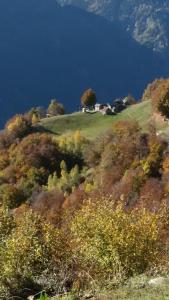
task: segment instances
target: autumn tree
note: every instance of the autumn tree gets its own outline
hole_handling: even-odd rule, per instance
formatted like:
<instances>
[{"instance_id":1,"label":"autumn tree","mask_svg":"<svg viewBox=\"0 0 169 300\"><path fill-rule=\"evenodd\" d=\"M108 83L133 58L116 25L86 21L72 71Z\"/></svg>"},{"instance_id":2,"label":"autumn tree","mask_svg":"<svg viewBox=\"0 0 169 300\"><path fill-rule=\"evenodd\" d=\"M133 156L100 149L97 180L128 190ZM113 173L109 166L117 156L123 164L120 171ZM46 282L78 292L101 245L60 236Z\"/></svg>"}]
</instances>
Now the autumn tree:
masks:
<instances>
[{"instance_id":1,"label":"autumn tree","mask_svg":"<svg viewBox=\"0 0 169 300\"><path fill-rule=\"evenodd\" d=\"M96 103L96 93L91 89L89 89L85 91L81 97L81 103L83 107L91 107L95 105Z\"/></svg>"},{"instance_id":2,"label":"autumn tree","mask_svg":"<svg viewBox=\"0 0 169 300\"><path fill-rule=\"evenodd\" d=\"M164 79L157 79L155 80L147 86L144 92L141 100L144 101L152 100L154 94L157 89L161 84L163 80Z\"/></svg>"},{"instance_id":3,"label":"autumn tree","mask_svg":"<svg viewBox=\"0 0 169 300\"><path fill-rule=\"evenodd\" d=\"M60 165L61 173L59 178L56 173L56 172L52 175L50 175L48 179L48 183L47 187L48 191L57 190L61 191L67 194L71 193L75 188L76 187L79 185L81 177L80 174L78 165L75 165L70 171L70 172L67 170L67 166L65 162L66 161L62 161Z\"/></svg>"},{"instance_id":4,"label":"autumn tree","mask_svg":"<svg viewBox=\"0 0 169 300\"><path fill-rule=\"evenodd\" d=\"M31 167L39 168L43 168L47 170L53 171L61 169L60 168L60 162L62 161L63 157L63 156L61 152L58 148L57 144L53 141L51 136L47 134L42 134L37 133L26 136L18 145L17 145L11 149L10 154L11 162L21 167L22 166L27 165Z\"/></svg>"},{"instance_id":5,"label":"autumn tree","mask_svg":"<svg viewBox=\"0 0 169 300\"><path fill-rule=\"evenodd\" d=\"M40 121L40 119L38 115L39 114L34 113L32 116L32 124L35 125Z\"/></svg>"},{"instance_id":6,"label":"autumn tree","mask_svg":"<svg viewBox=\"0 0 169 300\"><path fill-rule=\"evenodd\" d=\"M84 152L85 161L90 167L101 166L102 171L106 169L110 169L114 166L123 167L123 172L129 167L133 160L134 156L136 156L139 150L140 146L140 133L138 124L136 122L128 121L119 121L104 135L98 138L96 141L92 142L90 146L87 146Z\"/></svg>"},{"instance_id":7,"label":"autumn tree","mask_svg":"<svg viewBox=\"0 0 169 300\"><path fill-rule=\"evenodd\" d=\"M169 116L169 79L159 79L161 80L156 80L151 84L149 84L144 93L142 99L143 101L147 100L151 100L152 101L152 105L155 112L159 112L162 115L168 118Z\"/></svg>"},{"instance_id":8,"label":"autumn tree","mask_svg":"<svg viewBox=\"0 0 169 300\"><path fill-rule=\"evenodd\" d=\"M21 169L22 175L17 181L17 186L19 187L23 194L26 199L32 195L32 193L38 191L40 187L46 183L47 177L47 173L45 169L43 168L37 168L24 165Z\"/></svg>"},{"instance_id":9,"label":"autumn tree","mask_svg":"<svg viewBox=\"0 0 169 300\"><path fill-rule=\"evenodd\" d=\"M34 107L29 110L27 114L30 119L30 121L35 113L39 118L40 119L45 117L46 115L46 111L44 107L38 106L40 107Z\"/></svg>"},{"instance_id":10,"label":"autumn tree","mask_svg":"<svg viewBox=\"0 0 169 300\"><path fill-rule=\"evenodd\" d=\"M0 200L4 209L10 209L18 207L21 203L25 200L23 194L18 188L11 184L3 184L5 185L1 185L0 190Z\"/></svg>"},{"instance_id":11,"label":"autumn tree","mask_svg":"<svg viewBox=\"0 0 169 300\"><path fill-rule=\"evenodd\" d=\"M8 135L10 135L10 137L15 139L18 138L22 138L26 135L31 132L31 123L25 116L21 115L17 115L8 121L5 127L6 130Z\"/></svg>"},{"instance_id":12,"label":"autumn tree","mask_svg":"<svg viewBox=\"0 0 169 300\"><path fill-rule=\"evenodd\" d=\"M47 220L53 224L54 224L57 226L59 225L61 220L62 214L62 206L64 202L64 197L63 193L55 189L56 190L48 191L43 191L37 195L33 195L32 199L32 203L31 207L33 211L40 215Z\"/></svg>"},{"instance_id":13,"label":"autumn tree","mask_svg":"<svg viewBox=\"0 0 169 300\"><path fill-rule=\"evenodd\" d=\"M168 118L169 118L169 80L167 81L166 82L164 88L161 92L159 96L158 105L159 106L157 106L160 113L164 116Z\"/></svg>"},{"instance_id":14,"label":"autumn tree","mask_svg":"<svg viewBox=\"0 0 169 300\"><path fill-rule=\"evenodd\" d=\"M144 171L147 176L158 177L160 176L160 174L162 166L162 160L163 160L162 156L164 151L166 147L166 145L156 138L151 138L149 141L149 152L147 156L143 159L140 162L142 167Z\"/></svg>"},{"instance_id":15,"label":"autumn tree","mask_svg":"<svg viewBox=\"0 0 169 300\"><path fill-rule=\"evenodd\" d=\"M87 148L88 142L88 141L82 134L79 130L78 130L71 134L64 134L59 137L57 137L58 144L60 149L65 155L70 157L70 158L67 162L67 166L70 170L75 165L77 164L80 168L82 167L84 163L83 156L83 151L86 146Z\"/></svg>"},{"instance_id":16,"label":"autumn tree","mask_svg":"<svg viewBox=\"0 0 169 300\"><path fill-rule=\"evenodd\" d=\"M49 114L53 116L62 115L65 113L65 109L62 103L59 103L57 100L53 99L52 99L47 111L48 113Z\"/></svg>"}]
</instances>

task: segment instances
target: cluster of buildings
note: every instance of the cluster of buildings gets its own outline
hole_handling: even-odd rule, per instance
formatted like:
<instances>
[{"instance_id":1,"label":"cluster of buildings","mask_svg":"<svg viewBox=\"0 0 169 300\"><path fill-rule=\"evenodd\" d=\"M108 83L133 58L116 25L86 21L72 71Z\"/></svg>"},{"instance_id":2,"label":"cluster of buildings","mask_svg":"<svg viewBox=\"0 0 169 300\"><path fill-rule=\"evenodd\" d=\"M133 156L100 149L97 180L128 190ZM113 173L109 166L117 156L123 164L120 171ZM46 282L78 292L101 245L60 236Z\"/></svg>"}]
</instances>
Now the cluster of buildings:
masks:
<instances>
[{"instance_id":1,"label":"cluster of buildings","mask_svg":"<svg viewBox=\"0 0 169 300\"><path fill-rule=\"evenodd\" d=\"M99 112L103 115L114 115L120 112L126 108L130 105L134 104L136 103L135 99L131 96L128 96L122 99L116 99L114 102L113 100L113 104L108 104L110 103L104 104L100 104L98 103L93 106L95 107L89 108L84 108L81 110L85 113L86 112Z\"/></svg>"}]
</instances>

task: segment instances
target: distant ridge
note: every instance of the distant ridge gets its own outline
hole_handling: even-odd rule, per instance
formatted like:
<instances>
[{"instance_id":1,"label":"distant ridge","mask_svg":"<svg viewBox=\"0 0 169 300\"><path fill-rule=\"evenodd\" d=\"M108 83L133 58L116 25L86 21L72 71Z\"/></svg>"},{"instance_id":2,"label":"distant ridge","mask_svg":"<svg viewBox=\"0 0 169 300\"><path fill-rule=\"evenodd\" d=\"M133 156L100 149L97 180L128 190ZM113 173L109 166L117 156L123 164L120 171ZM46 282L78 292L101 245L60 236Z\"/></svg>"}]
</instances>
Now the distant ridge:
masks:
<instances>
[{"instance_id":1,"label":"distant ridge","mask_svg":"<svg viewBox=\"0 0 169 300\"><path fill-rule=\"evenodd\" d=\"M60 4L65 5L71 4L104 17L111 21L117 21L122 28L126 31L137 41L141 44L146 46L156 52L165 53L166 55L169 48L169 0L57 0Z\"/></svg>"}]
</instances>

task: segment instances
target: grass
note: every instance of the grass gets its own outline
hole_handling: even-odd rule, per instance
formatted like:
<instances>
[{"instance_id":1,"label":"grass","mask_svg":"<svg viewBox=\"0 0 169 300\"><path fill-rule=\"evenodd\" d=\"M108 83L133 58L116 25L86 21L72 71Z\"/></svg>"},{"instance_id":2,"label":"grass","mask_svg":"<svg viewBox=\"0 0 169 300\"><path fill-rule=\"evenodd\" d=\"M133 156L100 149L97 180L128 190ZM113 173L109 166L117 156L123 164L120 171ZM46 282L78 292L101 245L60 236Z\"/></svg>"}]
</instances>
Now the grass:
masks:
<instances>
[{"instance_id":1,"label":"grass","mask_svg":"<svg viewBox=\"0 0 169 300\"><path fill-rule=\"evenodd\" d=\"M121 290L116 290L108 293L104 292L99 294L92 298L90 299L93 300L169 300L169 287L167 286L163 286L161 287L155 288L149 287L142 289L137 289L133 290L124 288L119 289ZM77 300L77 297L75 297L70 295L66 297L56 298L48 299L51 300Z\"/></svg>"},{"instance_id":2,"label":"grass","mask_svg":"<svg viewBox=\"0 0 169 300\"><path fill-rule=\"evenodd\" d=\"M110 292L104 291L100 292L96 292L94 297L90 299L92 300L169 300L169 285L167 284L162 284L159 286L149 286L147 283L149 279L144 276L144 275L130 280L126 285L118 289L115 289ZM79 297L72 295L74 294L70 294L67 296L48 299L51 300L77 300L78 298ZM90 293L86 293L89 294L90 296ZM85 299L85 297L82 298Z\"/></svg>"},{"instance_id":3,"label":"grass","mask_svg":"<svg viewBox=\"0 0 169 300\"><path fill-rule=\"evenodd\" d=\"M106 294L106 293L101 295L96 298L99 300L169 300L169 287L167 286L164 286L156 288L149 287L142 289L135 289L133 290L124 288L116 291L112 291L111 293Z\"/></svg>"},{"instance_id":4,"label":"grass","mask_svg":"<svg viewBox=\"0 0 169 300\"><path fill-rule=\"evenodd\" d=\"M123 120L136 120L139 124L143 130L146 130L152 113L151 102L147 101L129 107L122 112L114 116L103 116L100 112L94 113L82 113L80 112L62 116L53 117L46 119L41 120L40 126L44 130L49 131L57 135L67 134L75 132L76 130L80 130L85 137L92 139L99 135L103 133L118 121Z\"/></svg>"}]
</instances>

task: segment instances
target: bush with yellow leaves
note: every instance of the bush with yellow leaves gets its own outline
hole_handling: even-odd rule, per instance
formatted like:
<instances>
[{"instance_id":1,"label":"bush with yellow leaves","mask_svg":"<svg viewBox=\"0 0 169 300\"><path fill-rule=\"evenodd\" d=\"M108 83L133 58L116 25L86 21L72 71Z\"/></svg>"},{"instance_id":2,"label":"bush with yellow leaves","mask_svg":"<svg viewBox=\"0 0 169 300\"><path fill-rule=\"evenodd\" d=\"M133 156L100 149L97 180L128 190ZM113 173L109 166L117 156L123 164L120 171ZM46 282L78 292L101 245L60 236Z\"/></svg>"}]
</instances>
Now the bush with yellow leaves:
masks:
<instances>
[{"instance_id":1,"label":"bush with yellow leaves","mask_svg":"<svg viewBox=\"0 0 169 300\"><path fill-rule=\"evenodd\" d=\"M45 288L51 288L50 283L45 281L49 274L55 276L55 285L52 287L57 289L57 285L61 290L63 278L65 280L65 273L69 264L68 256L68 251L67 239L64 239L64 234L61 234L60 230L55 228L50 224L42 219L41 217L29 210L26 210L15 217L15 226L13 230L6 240L1 248L0 255L1 272L0 273L0 290L4 292L5 295L16 296L23 296L24 290L40 286L38 290ZM45 272L45 280L43 275Z\"/></svg>"},{"instance_id":2,"label":"bush with yellow leaves","mask_svg":"<svg viewBox=\"0 0 169 300\"><path fill-rule=\"evenodd\" d=\"M94 281L101 285L105 286L105 282L113 284L118 284L120 280L132 275L141 273L148 269L156 260L158 258L159 244L159 237L158 216L144 209L134 210L130 212L127 212L120 206L115 207L111 198L107 199L104 198L94 202L90 200L87 203L77 214L74 220L71 228L73 239L76 260L80 271L86 273L90 281Z\"/></svg>"}]
</instances>

